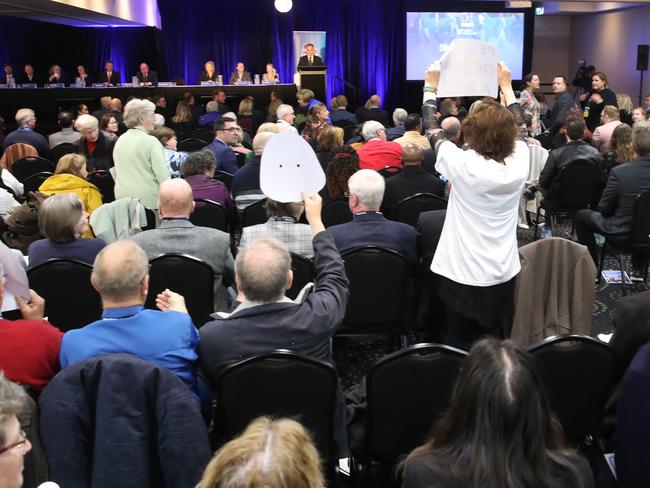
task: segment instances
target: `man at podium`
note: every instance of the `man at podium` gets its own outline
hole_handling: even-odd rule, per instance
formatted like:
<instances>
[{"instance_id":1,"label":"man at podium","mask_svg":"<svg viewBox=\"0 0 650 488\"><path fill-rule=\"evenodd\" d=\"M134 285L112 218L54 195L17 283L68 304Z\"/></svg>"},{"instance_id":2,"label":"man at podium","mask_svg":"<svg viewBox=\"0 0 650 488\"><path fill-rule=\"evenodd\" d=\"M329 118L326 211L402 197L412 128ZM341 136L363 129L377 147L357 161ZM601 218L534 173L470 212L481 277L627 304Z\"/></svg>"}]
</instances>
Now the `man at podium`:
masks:
<instances>
[{"instance_id":1,"label":"man at podium","mask_svg":"<svg viewBox=\"0 0 650 488\"><path fill-rule=\"evenodd\" d=\"M315 48L312 43L308 43L305 47L306 54L299 59L298 68L305 66L324 66L323 61L321 57L315 55Z\"/></svg>"}]
</instances>

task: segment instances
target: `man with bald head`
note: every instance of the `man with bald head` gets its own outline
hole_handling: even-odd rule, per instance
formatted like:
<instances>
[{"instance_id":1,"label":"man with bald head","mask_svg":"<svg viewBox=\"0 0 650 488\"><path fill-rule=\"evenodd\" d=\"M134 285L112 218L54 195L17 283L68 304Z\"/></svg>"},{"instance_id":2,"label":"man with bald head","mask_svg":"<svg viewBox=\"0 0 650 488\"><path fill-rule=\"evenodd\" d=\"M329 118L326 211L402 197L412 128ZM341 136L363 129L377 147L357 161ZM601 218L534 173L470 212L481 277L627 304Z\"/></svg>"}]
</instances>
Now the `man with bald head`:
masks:
<instances>
[{"instance_id":1,"label":"man with bald head","mask_svg":"<svg viewBox=\"0 0 650 488\"><path fill-rule=\"evenodd\" d=\"M406 144L402 150L402 157L404 168L402 172L386 180L385 191L382 205L382 209L385 215L392 219L396 214L397 206L399 202L408 197L420 193L432 193L444 199L445 184L437 177L425 171L422 167L422 162L424 158L424 150L418 144Z\"/></svg>"},{"instance_id":2,"label":"man with bald head","mask_svg":"<svg viewBox=\"0 0 650 488\"><path fill-rule=\"evenodd\" d=\"M230 236L220 230L204 227L195 226L190 222L189 218L194 209L195 204L191 187L184 179L174 178L161 183L158 201L158 212L161 223L157 228L149 230L136 234L132 238L145 252L150 259L165 253L181 253L191 255L208 263L215 272L215 304L216 310L225 310L229 308L226 293L224 287L233 283L234 273L234 261L230 248Z\"/></svg>"},{"instance_id":3,"label":"man with bald head","mask_svg":"<svg viewBox=\"0 0 650 488\"><path fill-rule=\"evenodd\" d=\"M157 72L150 70L148 64L142 62L139 67L139 71L135 74L141 87L157 86L158 82Z\"/></svg>"},{"instance_id":4,"label":"man with bald head","mask_svg":"<svg viewBox=\"0 0 650 488\"><path fill-rule=\"evenodd\" d=\"M446 139L458 145L461 137L461 122L456 116L449 116L442 120L440 126L446 135ZM436 175L438 174L435 170L435 164L436 160L434 151L430 148L424 152L424 159L422 163L422 167L427 173ZM444 178L442 181L445 182Z\"/></svg>"},{"instance_id":5,"label":"man with bald head","mask_svg":"<svg viewBox=\"0 0 650 488\"><path fill-rule=\"evenodd\" d=\"M188 313L182 296L167 290L158 295L156 302L161 311L143 309L149 286L149 266L147 255L136 243L126 240L113 243L105 247L96 257L91 278L92 285L101 296L103 308L102 318L80 329L68 331L63 337L59 358L62 369L89 358L114 353L127 353L171 370L199 397L195 369L199 336Z\"/></svg>"}]
</instances>

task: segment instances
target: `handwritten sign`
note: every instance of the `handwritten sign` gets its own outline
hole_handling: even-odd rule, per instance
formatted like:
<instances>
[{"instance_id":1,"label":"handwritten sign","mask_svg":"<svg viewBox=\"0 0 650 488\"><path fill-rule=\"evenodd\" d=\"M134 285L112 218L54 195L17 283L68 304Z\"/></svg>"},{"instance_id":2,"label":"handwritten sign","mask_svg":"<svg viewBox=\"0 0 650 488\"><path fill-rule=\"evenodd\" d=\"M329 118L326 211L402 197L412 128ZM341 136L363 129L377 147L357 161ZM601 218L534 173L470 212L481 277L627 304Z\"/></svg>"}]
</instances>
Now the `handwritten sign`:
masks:
<instances>
[{"instance_id":1,"label":"handwritten sign","mask_svg":"<svg viewBox=\"0 0 650 488\"><path fill-rule=\"evenodd\" d=\"M485 42L469 39L455 39L440 61L441 67L441 73L438 88L438 98L462 96L475 97L489 96L496 97L498 92L497 68L498 58L498 51L496 47Z\"/></svg>"}]
</instances>

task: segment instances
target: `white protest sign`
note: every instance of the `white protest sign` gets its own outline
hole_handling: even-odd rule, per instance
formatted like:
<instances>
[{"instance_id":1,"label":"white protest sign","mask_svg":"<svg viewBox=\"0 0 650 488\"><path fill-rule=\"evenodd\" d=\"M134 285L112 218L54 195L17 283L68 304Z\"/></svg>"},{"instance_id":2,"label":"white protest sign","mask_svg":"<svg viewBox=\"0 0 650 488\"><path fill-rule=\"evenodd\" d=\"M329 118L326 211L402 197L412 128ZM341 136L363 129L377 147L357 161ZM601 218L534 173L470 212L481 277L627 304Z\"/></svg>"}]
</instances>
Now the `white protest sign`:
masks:
<instances>
[{"instance_id":1,"label":"white protest sign","mask_svg":"<svg viewBox=\"0 0 650 488\"><path fill-rule=\"evenodd\" d=\"M496 97L498 92L497 68L498 58L498 52L496 47L485 42L469 39L455 39L440 61L441 67L440 81L438 87L438 97L442 98L459 96L478 97L487 96Z\"/></svg>"},{"instance_id":2,"label":"white protest sign","mask_svg":"<svg viewBox=\"0 0 650 488\"><path fill-rule=\"evenodd\" d=\"M302 201L301 191L310 194L316 193L324 187L326 180L325 175L312 147L300 136L292 132L288 132L273 135L265 146L261 161L260 178L261 191L268 197L274 200L285 203Z\"/></svg>"}]
</instances>

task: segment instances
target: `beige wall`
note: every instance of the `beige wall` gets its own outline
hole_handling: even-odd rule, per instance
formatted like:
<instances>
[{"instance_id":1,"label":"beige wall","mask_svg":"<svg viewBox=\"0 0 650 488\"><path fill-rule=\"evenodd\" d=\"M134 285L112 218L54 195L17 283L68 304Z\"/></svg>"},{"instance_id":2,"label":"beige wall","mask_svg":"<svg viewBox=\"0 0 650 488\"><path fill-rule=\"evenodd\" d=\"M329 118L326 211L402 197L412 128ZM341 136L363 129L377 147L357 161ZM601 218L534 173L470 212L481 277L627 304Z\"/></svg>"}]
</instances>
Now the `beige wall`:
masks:
<instances>
[{"instance_id":1,"label":"beige wall","mask_svg":"<svg viewBox=\"0 0 650 488\"><path fill-rule=\"evenodd\" d=\"M551 92L550 84L555 74L564 74L570 81L573 77L575 69L570 63L571 23L571 17L562 15L555 15L551 16L539 16L535 18L535 23L532 62L532 71L539 73L543 85L541 92Z\"/></svg>"}]
</instances>

